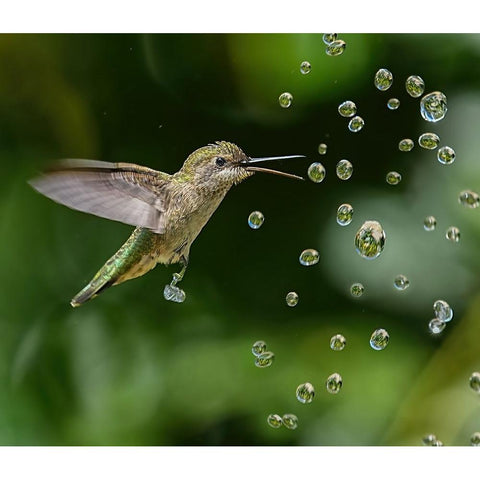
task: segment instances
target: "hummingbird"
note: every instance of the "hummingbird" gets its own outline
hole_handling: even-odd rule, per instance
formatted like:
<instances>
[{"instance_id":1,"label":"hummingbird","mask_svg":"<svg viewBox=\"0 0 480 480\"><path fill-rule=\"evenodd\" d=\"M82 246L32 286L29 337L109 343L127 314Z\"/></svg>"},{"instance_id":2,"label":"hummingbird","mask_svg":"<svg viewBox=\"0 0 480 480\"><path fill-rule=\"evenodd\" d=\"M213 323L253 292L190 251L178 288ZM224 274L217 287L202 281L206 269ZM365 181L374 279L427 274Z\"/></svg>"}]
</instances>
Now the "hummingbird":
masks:
<instances>
[{"instance_id":1,"label":"hummingbird","mask_svg":"<svg viewBox=\"0 0 480 480\"><path fill-rule=\"evenodd\" d=\"M257 166L261 162L304 157L300 155L254 158L249 157L235 144L223 140L197 149L190 154L179 171L174 174L168 174L150 168L129 163L115 163L93 160L65 160L40 176L29 181L30 185L37 191L51 199L70 208L127 224L136 227L128 239L112 257L108 259L92 279L70 302L72 307L78 307L110 287L143 275L160 263L165 265L178 264L182 266L181 271L173 274L172 282L165 286L164 295L167 300L183 302L186 295L176 284L183 279L189 260L190 247L232 186L237 184L258 172L280 175L284 177L303 180L303 178L292 174Z\"/></svg>"}]
</instances>

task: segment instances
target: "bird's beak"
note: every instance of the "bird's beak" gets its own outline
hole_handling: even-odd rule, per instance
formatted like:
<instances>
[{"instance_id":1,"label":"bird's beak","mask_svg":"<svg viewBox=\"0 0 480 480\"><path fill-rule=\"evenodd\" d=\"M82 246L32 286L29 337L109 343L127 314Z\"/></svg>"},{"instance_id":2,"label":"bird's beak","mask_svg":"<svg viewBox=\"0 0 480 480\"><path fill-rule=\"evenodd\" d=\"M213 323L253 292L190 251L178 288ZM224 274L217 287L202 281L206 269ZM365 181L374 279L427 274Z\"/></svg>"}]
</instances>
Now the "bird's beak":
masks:
<instances>
[{"instance_id":1,"label":"bird's beak","mask_svg":"<svg viewBox=\"0 0 480 480\"><path fill-rule=\"evenodd\" d=\"M289 156L276 156L272 157L252 158L247 157L245 161L240 163L247 171L268 173L299 180L304 180L304 178L299 176L280 171L251 165L262 162L288 159L301 158L305 158L305 155L291 155Z\"/></svg>"}]
</instances>

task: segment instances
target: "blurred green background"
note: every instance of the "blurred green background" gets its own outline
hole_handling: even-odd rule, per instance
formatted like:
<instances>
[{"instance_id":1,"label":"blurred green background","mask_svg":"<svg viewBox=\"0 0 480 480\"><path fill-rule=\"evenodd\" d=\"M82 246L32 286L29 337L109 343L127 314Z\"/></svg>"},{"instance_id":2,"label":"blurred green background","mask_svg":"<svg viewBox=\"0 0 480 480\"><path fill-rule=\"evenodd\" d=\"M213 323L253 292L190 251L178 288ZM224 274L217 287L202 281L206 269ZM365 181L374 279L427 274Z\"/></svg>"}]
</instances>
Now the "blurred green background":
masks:
<instances>
[{"instance_id":1,"label":"blurred green background","mask_svg":"<svg viewBox=\"0 0 480 480\"><path fill-rule=\"evenodd\" d=\"M0 280L0 445L420 445L424 434L433 433L446 445L469 445L472 432L480 431L480 398L468 387L469 374L480 369L479 210L466 210L456 199L461 189L480 190L479 136L480 100L480 35L422 35L338 34L348 44L343 56L327 57L321 34L257 35L0 35L0 154L2 158ZM235 141L250 156L305 154L307 159L280 163L279 168L304 176L311 161L322 161L328 173L321 185L259 174L232 190L192 247L190 265L182 285L188 296L185 304L166 303L161 292L179 266L160 266L145 276L109 290L77 310L68 303L131 232L131 227L73 211L41 197L26 182L61 157L137 163L173 174L192 150L217 140ZM403 83L411 73L423 77L427 91L440 90L448 96L448 115L439 124L428 124L419 115L419 100L407 96ZM373 262L360 258L353 248L354 233L366 219L380 220L388 236L384 253ZM458 159L449 167L436 162L436 152L417 147L408 153L398 152L399 139L414 138L431 130L456 151ZM442 334L433 338L427 327L436 298L445 298L456 313ZM353 100L367 125L360 133L352 134L336 108L345 99ZM271 368L256 369L250 345L262 338L277 357ZM298 415L299 428L273 430L265 421L270 413ZM373 86L373 74L383 66L395 74L392 89L382 93ZM390 344L380 353L369 347L370 334L378 326L389 330ZM304 406L295 399L295 388L308 380L317 388L314 402ZM336 225L336 208L345 201L354 205L354 220L347 228ZM315 267L301 267L297 257L304 248L316 248L322 257ZM347 183L335 177L335 164L344 157L354 164L354 174ZM324 380L333 372L342 374L344 385L338 396L327 393ZM247 216L254 209L265 213L265 224L256 232L247 227ZM344 352L329 349L329 338L338 332L348 339ZM410 289L400 293L393 288L393 278L401 272L411 280ZM454 245L444 238L448 225L460 227L461 241ZM397 169L404 179L395 187L385 184L385 173ZM279 108L278 95L287 90L295 97L290 109ZM364 297L353 299L348 288L358 280L366 286ZM434 214L438 222L435 232L423 231L423 217ZM285 305L285 294L294 289L301 298L295 309ZM402 102L398 111L388 111L386 101L395 96ZM312 64L312 73L303 76L298 69L304 59ZM316 152L320 141L329 145L325 157Z\"/></svg>"}]
</instances>

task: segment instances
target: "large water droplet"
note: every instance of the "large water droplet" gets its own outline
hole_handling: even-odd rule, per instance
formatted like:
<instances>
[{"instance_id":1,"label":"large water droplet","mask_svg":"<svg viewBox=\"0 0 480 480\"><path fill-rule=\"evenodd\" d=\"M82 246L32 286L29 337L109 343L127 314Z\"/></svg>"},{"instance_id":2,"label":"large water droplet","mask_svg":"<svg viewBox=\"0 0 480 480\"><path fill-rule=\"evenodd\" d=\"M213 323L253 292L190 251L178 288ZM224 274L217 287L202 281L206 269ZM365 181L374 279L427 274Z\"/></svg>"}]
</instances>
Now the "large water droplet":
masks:
<instances>
[{"instance_id":1,"label":"large water droplet","mask_svg":"<svg viewBox=\"0 0 480 480\"><path fill-rule=\"evenodd\" d=\"M338 224L342 226L346 226L350 224L352 222L353 216L353 208L350 204L346 203L341 205L340 205L337 210L336 220Z\"/></svg>"},{"instance_id":2,"label":"large water droplet","mask_svg":"<svg viewBox=\"0 0 480 480\"><path fill-rule=\"evenodd\" d=\"M257 340L253 345L251 350L252 350L253 355L257 356L265 352L267 348L267 344L262 340Z\"/></svg>"},{"instance_id":3,"label":"large water droplet","mask_svg":"<svg viewBox=\"0 0 480 480\"><path fill-rule=\"evenodd\" d=\"M440 140L439 136L434 133L428 132L427 132L420 135L418 141L419 144L422 148L432 150L436 149L438 147Z\"/></svg>"},{"instance_id":4,"label":"large water droplet","mask_svg":"<svg viewBox=\"0 0 480 480\"><path fill-rule=\"evenodd\" d=\"M300 72L305 75L311 72L311 64L307 61L303 61L300 66Z\"/></svg>"},{"instance_id":5,"label":"large water droplet","mask_svg":"<svg viewBox=\"0 0 480 480\"><path fill-rule=\"evenodd\" d=\"M480 393L480 373L478 372L473 372L470 377L469 382L470 388L477 393Z\"/></svg>"},{"instance_id":6,"label":"large water droplet","mask_svg":"<svg viewBox=\"0 0 480 480\"><path fill-rule=\"evenodd\" d=\"M345 348L346 344L346 340L344 336L340 334L335 334L330 340L330 348L335 351L341 351Z\"/></svg>"},{"instance_id":7,"label":"large water droplet","mask_svg":"<svg viewBox=\"0 0 480 480\"><path fill-rule=\"evenodd\" d=\"M248 224L251 228L255 230L260 228L263 225L264 221L264 216L262 212L258 211L255 211L251 212L248 218Z\"/></svg>"},{"instance_id":8,"label":"large water droplet","mask_svg":"<svg viewBox=\"0 0 480 480\"><path fill-rule=\"evenodd\" d=\"M342 180L347 180L352 176L353 172L353 166L351 162L345 159L342 159L337 163L336 170L337 177Z\"/></svg>"},{"instance_id":9,"label":"large water droplet","mask_svg":"<svg viewBox=\"0 0 480 480\"><path fill-rule=\"evenodd\" d=\"M458 243L460 240L460 231L457 227L453 226L450 226L447 230L445 235L447 239L453 243Z\"/></svg>"},{"instance_id":10,"label":"large water droplet","mask_svg":"<svg viewBox=\"0 0 480 480\"><path fill-rule=\"evenodd\" d=\"M395 171L390 171L392 172L388 172L386 176L386 182L390 185L397 185L401 182L402 178L401 174Z\"/></svg>"},{"instance_id":11,"label":"large water droplet","mask_svg":"<svg viewBox=\"0 0 480 480\"><path fill-rule=\"evenodd\" d=\"M326 54L330 56L336 56L340 55L344 52L346 47L346 43L342 40L338 39L333 41L326 46Z\"/></svg>"},{"instance_id":12,"label":"large water droplet","mask_svg":"<svg viewBox=\"0 0 480 480\"><path fill-rule=\"evenodd\" d=\"M327 45L328 45L333 42L337 39L337 33L325 33L322 38L324 43Z\"/></svg>"},{"instance_id":13,"label":"large water droplet","mask_svg":"<svg viewBox=\"0 0 480 480\"><path fill-rule=\"evenodd\" d=\"M393 82L393 76L391 72L384 68L380 68L376 73L374 77L374 84L376 88L382 91L388 90L391 86Z\"/></svg>"},{"instance_id":14,"label":"large water droplet","mask_svg":"<svg viewBox=\"0 0 480 480\"><path fill-rule=\"evenodd\" d=\"M478 208L480 205L480 197L476 192L469 190L465 190L461 192L460 193L458 199L459 203L464 206L470 208Z\"/></svg>"},{"instance_id":15,"label":"large water droplet","mask_svg":"<svg viewBox=\"0 0 480 480\"><path fill-rule=\"evenodd\" d=\"M380 329L376 329L372 334L370 340L370 346L374 349L379 351L384 349L388 344L389 340L389 335L388 333L385 329L381 328Z\"/></svg>"},{"instance_id":16,"label":"large water droplet","mask_svg":"<svg viewBox=\"0 0 480 480\"><path fill-rule=\"evenodd\" d=\"M332 373L327 379L326 384L326 388L329 393L333 394L337 394L340 390L342 386L343 382L341 375L337 373Z\"/></svg>"},{"instance_id":17,"label":"large water droplet","mask_svg":"<svg viewBox=\"0 0 480 480\"><path fill-rule=\"evenodd\" d=\"M454 149L448 146L442 146L437 152L437 158L439 162L445 165L449 165L453 163L455 160L455 153Z\"/></svg>"},{"instance_id":18,"label":"large water droplet","mask_svg":"<svg viewBox=\"0 0 480 480\"><path fill-rule=\"evenodd\" d=\"M164 298L169 301L172 301L178 303L182 303L185 301L186 295L184 291L178 287L170 284L164 287Z\"/></svg>"},{"instance_id":19,"label":"large water droplet","mask_svg":"<svg viewBox=\"0 0 480 480\"><path fill-rule=\"evenodd\" d=\"M281 417L277 414L270 414L267 418L267 423L273 428L280 428L283 424L282 417Z\"/></svg>"},{"instance_id":20,"label":"large water droplet","mask_svg":"<svg viewBox=\"0 0 480 480\"><path fill-rule=\"evenodd\" d=\"M300 263L305 266L309 266L317 264L319 260L319 254L317 250L313 249L307 249L301 252L299 259Z\"/></svg>"},{"instance_id":21,"label":"large water droplet","mask_svg":"<svg viewBox=\"0 0 480 480\"><path fill-rule=\"evenodd\" d=\"M401 140L400 141L398 145L398 149L403 152L408 152L412 150L414 146L414 141L408 138L406 138Z\"/></svg>"},{"instance_id":22,"label":"large water droplet","mask_svg":"<svg viewBox=\"0 0 480 480\"><path fill-rule=\"evenodd\" d=\"M373 259L378 257L384 249L386 237L385 233L380 223L374 220L369 220L364 222L364 223L357 232L355 236L355 244L356 250L359 254L361 256L366 259Z\"/></svg>"},{"instance_id":23,"label":"large water droplet","mask_svg":"<svg viewBox=\"0 0 480 480\"><path fill-rule=\"evenodd\" d=\"M440 334L444 329L446 325L445 321L442 320L437 318L433 318L429 323L428 327L431 333L435 335Z\"/></svg>"},{"instance_id":24,"label":"large water droplet","mask_svg":"<svg viewBox=\"0 0 480 480\"><path fill-rule=\"evenodd\" d=\"M400 274L395 277L394 282L394 286L397 290L402 291L406 290L409 286L410 282L406 276L402 274Z\"/></svg>"},{"instance_id":25,"label":"large water droplet","mask_svg":"<svg viewBox=\"0 0 480 480\"><path fill-rule=\"evenodd\" d=\"M476 432L472 434L470 440L472 446L480 446L480 432Z\"/></svg>"},{"instance_id":26,"label":"large water droplet","mask_svg":"<svg viewBox=\"0 0 480 480\"><path fill-rule=\"evenodd\" d=\"M435 123L443 119L447 112L447 98L442 92L436 91L428 94L423 97L420 102L420 109L421 115L424 120Z\"/></svg>"},{"instance_id":27,"label":"large water droplet","mask_svg":"<svg viewBox=\"0 0 480 480\"><path fill-rule=\"evenodd\" d=\"M295 292L288 292L286 296L286 302L288 306L293 307L297 305L299 298L298 294Z\"/></svg>"},{"instance_id":28,"label":"large water droplet","mask_svg":"<svg viewBox=\"0 0 480 480\"><path fill-rule=\"evenodd\" d=\"M291 106L293 99L293 98L292 94L288 92L283 92L279 97L279 103L282 108L288 108Z\"/></svg>"},{"instance_id":29,"label":"large water droplet","mask_svg":"<svg viewBox=\"0 0 480 480\"><path fill-rule=\"evenodd\" d=\"M351 295L355 297L359 297L363 295L365 289L363 284L359 283L356 283L352 284L350 289Z\"/></svg>"},{"instance_id":30,"label":"large water droplet","mask_svg":"<svg viewBox=\"0 0 480 480\"><path fill-rule=\"evenodd\" d=\"M435 217L433 216L427 216L424 220L424 229L427 231L431 231L435 230L437 222Z\"/></svg>"},{"instance_id":31,"label":"large water droplet","mask_svg":"<svg viewBox=\"0 0 480 480\"><path fill-rule=\"evenodd\" d=\"M399 108L400 104L400 100L396 98L390 98L387 103L387 105L388 109L392 110L396 110Z\"/></svg>"},{"instance_id":32,"label":"large water droplet","mask_svg":"<svg viewBox=\"0 0 480 480\"><path fill-rule=\"evenodd\" d=\"M453 317L453 310L448 303L444 300L436 300L433 305L433 310L435 317L446 322L451 321Z\"/></svg>"},{"instance_id":33,"label":"large water droplet","mask_svg":"<svg viewBox=\"0 0 480 480\"><path fill-rule=\"evenodd\" d=\"M326 175L326 170L323 165L319 162L313 162L308 168L307 173L310 180L316 183L319 183L323 181Z\"/></svg>"},{"instance_id":34,"label":"large water droplet","mask_svg":"<svg viewBox=\"0 0 480 480\"><path fill-rule=\"evenodd\" d=\"M267 351L260 354L255 358L255 365L260 368L265 368L271 366L274 360L274 353L272 352Z\"/></svg>"},{"instance_id":35,"label":"large water droplet","mask_svg":"<svg viewBox=\"0 0 480 480\"><path fill-rule=\"evenodd\" d=\"M363 118L359 116L352 117L348 124L348 128L351 132L356 133L362 130L365 124Z\"/></svg>"},{"instance_id":36,"label":"large water droplet","mask_svg":"<svg viewBox=\"0 0 480 480\"><path fill-rule=\"evenodd\" d=\"M305 404L306 403L311 403L314 397L315 393L314 388L312 384L307 382L298 386L296 390L296 397L298 401Z\"/></svg>"},{"instance_id":37,"label":"large water droplet","mask_svg":"<svg viewBox=\"0 0 480 480\"><path fill-rule=\"evenodd\" d=\"M320 143L318 147L318 153L321 155L325 155L327 152L327 148L328 148L326 144L324 143Z\"/></svg>"},{"instance_id":38,"label":"large water droplet","mask_svg":"<svg viewBox=\"0 0 480 480\"><path fill-rule=\"evenodd\" d=\"M286 414L282 416L282 421L285 427L292 430L296 429L298 425L298 418L293 414Z\"/></svg>"},{"instance_id":39,"label":"large water droplet","mask_svg":"<svg viewBox=\"0 0 480 480\"><path fill-rule=\"evenodd\" d=\"M420 97L424 92L425 88L425 84L423 80L420 76L416 75L412 75L407 78L405 83L406 91L411 97L416 98Z\"/></svg>"},{"instance_id":40,"label":"large water droplet","mask_svg":"<svg viewBox=\"0 0 480 480\"><path fill-rule=\"evenodd\" d=\"M355 115L357 110L355 103L353 101L347 100L342 103L338 106L338 110L339 114L343 117L351 117Z\"/></svg>"}]
</instances>

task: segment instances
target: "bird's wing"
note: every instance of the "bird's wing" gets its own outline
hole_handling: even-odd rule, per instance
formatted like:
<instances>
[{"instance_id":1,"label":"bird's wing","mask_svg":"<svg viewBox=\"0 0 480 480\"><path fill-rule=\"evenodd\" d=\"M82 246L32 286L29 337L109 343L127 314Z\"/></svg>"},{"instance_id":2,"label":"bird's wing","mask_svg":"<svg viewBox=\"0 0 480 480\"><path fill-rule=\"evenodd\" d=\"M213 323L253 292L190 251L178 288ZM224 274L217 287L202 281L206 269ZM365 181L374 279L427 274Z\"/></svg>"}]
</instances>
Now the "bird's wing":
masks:
<instances>
[{"instance_id":1,"label":"bird's wing","mask_svg":"<svg viewBox=\"0 0 480 480\"><path fill-rule=\"evenodd\" d=\"M169 175L144 167L127 163L113 163L90 160L66 160L57 167L29 182L34 189L53 200L74 209L131 225L148 228L157 233L164 233L166 220L165 216L170 196Z\"/></svg>"}]
</instances>

